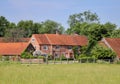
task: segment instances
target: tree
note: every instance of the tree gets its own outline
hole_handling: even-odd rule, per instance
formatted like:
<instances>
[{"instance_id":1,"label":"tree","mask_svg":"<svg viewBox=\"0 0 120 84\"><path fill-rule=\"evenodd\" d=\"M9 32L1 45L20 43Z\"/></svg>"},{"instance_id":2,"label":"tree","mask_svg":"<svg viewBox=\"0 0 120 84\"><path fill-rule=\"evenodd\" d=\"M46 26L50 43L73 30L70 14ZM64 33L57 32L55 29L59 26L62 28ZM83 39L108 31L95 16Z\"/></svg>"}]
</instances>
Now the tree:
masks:
<instances>
[{"instance_id":1,"label":"tree","mask_svg":"<svg viewBox=\"0 0 120 84\"><path fill-rule=\"evenodd\" d=\"M7 27L8 28L9 23L5 17L1 16L0 17L0 37L4 36L5 35L5 31Z\"/></svg>"},{"instance_id":2,"label":"tree","mask_svg":"<svg viewBox=\"0 0 120 84\"><path fill-rule=\"evenodd\" d=\"M10 21L7 29L12 28L17 28L16 24L12 22L12 24Z\"/></svg>"},{"instance_id":3,"label":"tree","mask_svg":"<svg viewBox=\"0 0 120 84\"><path fill-rule=\"evenodd\" d=\"M99 19L96 13L93 13L89 11L85 11L82 13L74 14L69 16L68 22L71 28L72 27L75 25L77 24L75 23L85 23L83 22L90 23L99 23Z\"/></svg>"},{"instance_id":4,"label":"tree","mask_svg":"<svg viewBox=\"0 0 120 84\"><path fill-rule=\"evenodd\" d=\"M10 42L19 42L20 41L21 42L22 41L21 37L22 39L25 31L21 29L17 28L10 28L6 30L5 37L5 41Z\"/></svg>"},{"instance_id":5,"label":"tree","mask_svg":"<svg viewBox=\"0 0 120 84\"><path fill-rule=\"evenodd\" d=\"M120 28L115 30L114 30L111 35L111 37L116 38L120 38Z\"/></svg>"},{"instance_id":6,"label":"tree","mask_svg":"<svg viewBox=\"0 0 120 84\"><path fill-rule=\"evenodd\" d=\"M70 15L68 22L70 26L70 27L66 32L69 34L76 33L80 35L84 35L88 37L89 41L89 42L88 46L86 50L86 54L90 54L91 51L94 46L96 45L97 41L101 40L103 37L110 37L112 33L116 28L116 25L109 22L108 22L104 24L100 24L99 19L96 13L93 13L89 11L85 11L85 12L77 14Z\"/></svg>"},{"instance_id":7,"label":"tree","mask_svg":"<svg viewBox=\"0 0 120 84\"><path fill-rule=\"evenodd\" d=\"M104 35L102 36L106 37L110 37L114 30L116 30L117 25L116 27L116 25L109 22L108 22L103 25L105 32L104 30Z\"/></svg>"},{"instance_id":8,"label":"tree","mask_svg":"<svg viewBox=\"0 0 120 84\"><path fill-rule=\"evenodd\" d=\"M45 22L42 22L42 27L43 28L39 29L39 33L52 33L52 34L56 32L57 29L59 31L59 33L63 33L64 31L64 29L62 25L54 21L50 20L46 20Z\"/></svg>"},{"instance_id":9,"label":"tree","mask_svg":"<svg viewBox=\"0 0 120 84\"><path fill-rule=\"evenodd\" d=\"M25 37L30 37L32 34L33 22L34 21L30 20L25 21L21 20L19 23L18 21L17 28L19 28L25 31L24 36Z\"/></svg>"},{"instance_id":10,"label":"tree","mask_svg":"<svg viewBox=\"0 0 120 84\"><path fill-rule=\"evenodd\" d=\"M92 55L96 57L98 59L114 59L116 56L115 51L114 53L111 49L97 45L97 46L94 47L91 53L92 53Z\"/></svg>"},{"instance_id":11,"label":"tree","mask_svg":"<svg viewBox=\"0 0 120 84\"><path fill-rule=\"evenodd\" d=\"M40 23L34 23L32 28L31 31L32 29L32 34L39 34L40 32L38 31L42 28L42 24Z\"/></svg>"}]
</instances>

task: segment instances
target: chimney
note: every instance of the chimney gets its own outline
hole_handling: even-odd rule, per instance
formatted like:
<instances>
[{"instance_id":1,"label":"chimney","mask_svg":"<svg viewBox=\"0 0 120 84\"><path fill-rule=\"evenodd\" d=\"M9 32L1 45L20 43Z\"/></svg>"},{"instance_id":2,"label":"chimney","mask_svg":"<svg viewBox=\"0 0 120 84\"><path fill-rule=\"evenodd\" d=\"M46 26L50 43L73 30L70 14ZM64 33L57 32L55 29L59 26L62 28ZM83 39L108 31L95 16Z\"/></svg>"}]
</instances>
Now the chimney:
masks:
<instances>
[{"instance_id":1,"label":"chimney","mask_svg":"<svg viewBox=\"0 0 120 84\"><path fill-rule=\"evenodd\" d=\"M59 32L56 28L56 32L54 33L59 34Z\"/></svg>"},{"instance_id":2,"label":"chimney","mask_svg":"<svg viewBox=\"0 0 120 84\"><path fill-rule=\"evenodd\" d=\"M74 35L78 35L77 32L74 32L73 36Z\"/></svg>"}]
</instances>

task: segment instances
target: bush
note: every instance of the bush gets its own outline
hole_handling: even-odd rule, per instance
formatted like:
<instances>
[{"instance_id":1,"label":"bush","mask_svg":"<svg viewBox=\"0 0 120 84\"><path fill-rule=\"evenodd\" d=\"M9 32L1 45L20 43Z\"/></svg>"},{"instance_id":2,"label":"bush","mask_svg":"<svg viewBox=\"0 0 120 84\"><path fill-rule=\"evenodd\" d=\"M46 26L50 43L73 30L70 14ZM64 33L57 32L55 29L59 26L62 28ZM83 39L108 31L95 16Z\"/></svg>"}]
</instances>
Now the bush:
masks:
<instances>
[{"instance_id":1,"label":"bush","mask_svg":"<svg viewBox=\"0 0 120 84\"><path fill-rule=\"evenodd\" d=\"M101 60L97 60L97 63L102 64L109 64L110 62L109 61Z\"/></svg>"},{"instance_id":2,"label":"bush","mask_svg":"<svg viewBox=\"0 0 120 84\"><path fill-rule=\"evenodd\" d=\"M89 63L96 62L97 59L93 56L90 55L88 56L84 54L82 54L79 56L79 60L81 63L85 63L88 62Z\"/></svg>"},{"instance_id":3,"label":"bush","mask_svg":"<svg viewBox=\"0 0 120 84\"><path fill-rule=\"evenodd\" d=\"M9 61L9 56L4 56L4 61Z\"/></svg>"},{"instance_id":4,"label":"bush","mask_svg":"<svg viewBox=\"0 0 120 84\"><path fill-rule=\"evenodd\" d=\"M0 61L2 61L2 56L0 54Z\"/></svg>"},{"instance_id":5,"label":"bush","mask_svg":"<svg viewBox=\"0 0 120 84\"><path fill-rule=\"evenodd\" d=\"M61 60L67 60L67 59L63 54L61 57Z\"/></svg>"},{"instance_id":6,"label":"bush","mask_svg":"<svg viewBox=\"0 0 120 84\"><path fill-rule=\"evenodd\" d=\"M21 57L25 59L34 58L29 52L23 52L21 55Z\"/></svg>"},{"instance_id":7,"label":"bush","mask_svg":"<svg viewBox=\"0 0 120 84\"><path fill-rule=\"evenodd\" d=\"M42 56L38 56L39 59L44 59L46 57Z\"/></svg>"},{"instance_id":8,"label":"bush","mask_svg":"<svg viewBox=\"0 0 120 84\"><path fill-rule=\"evenodd\" d=\"M96 58L101 59L114 59L116 56L115 51L114 53L111 49L104 47L106 48L99 46L95 46L92 51L92 56L93 54Z\"/></svg>"}]
</instances>

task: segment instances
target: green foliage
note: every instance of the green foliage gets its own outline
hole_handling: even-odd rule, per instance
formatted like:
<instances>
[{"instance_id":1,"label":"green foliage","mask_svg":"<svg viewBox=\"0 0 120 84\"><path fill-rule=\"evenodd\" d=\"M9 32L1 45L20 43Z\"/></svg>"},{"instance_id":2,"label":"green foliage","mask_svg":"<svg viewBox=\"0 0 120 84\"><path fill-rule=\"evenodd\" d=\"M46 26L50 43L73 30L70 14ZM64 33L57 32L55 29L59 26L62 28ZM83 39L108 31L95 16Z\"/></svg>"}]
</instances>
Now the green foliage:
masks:
<instances>
[{"instance_id":1,"label":"green foliage","mask_svg":"<svg viewBox=\"0 0 120 84\"><path fill-rule=\"evenodd\" d=\"M117 29L113 31L111 35L112 38L120 38L120 29Z\"/></svg>"},{"instance_id":2,"label":"green foliage","mask_svg":"<svg viewBox=\"0 0 120 84\"><path fill-rule=\"evenodd\" d=\"M94 47L91 53L93 54L91 55L93 55L98 59L114 59L116 56L115 51L114 53L111 49L100 46L99 47L98 45Z\"/></svg>"},{"instance_id":3,"label":"green foliage","mask_svg":"<svg viewBox=\"0 0 120 84\"><path fill-rule=\"evenodd\" d=\"M6 32L4 38L5 36L5 41L10 42L17 42L21 41L22 43L22 41L21 37L22 39L25 32L24 30L16 28L11 28L13 29L6 29ZM18 33L18 31L19 31L19 32Z\"/></svg>"},{"instance_id":4,"label":"green foliage","mask_svg":"<svg viewBox=\"0 0 120 84\"><path fill-rule=\"evenodd\" d=\"M9 23L5 17L4 16L0 16L0 37L3 36L4 36L5 32L5 31L8 27Z\"/></svg>"},{"instance_id":5,"label":"green foliage","mask_svg":"<svg viewBox=\"0 0 120 84\"><path fill-rule=\"evenodd\" d=\"M60 57L61 60L66 60L67 58L63 55L61 56Z\"/></svg>"},{"instance_id":6,"label":"green foliage","mask_svg":"<svg viewBox=\"0 0 120 84\"><path fill-rule=\"evenodd\" d=\"M89 57L84 54L82 54L81 56L80 54L79 61L81 61L81 63L88 63L86 62L91 63L97 62L96 61L97 59L96 58L91 56L91 58L89 55Z\"/></svg>"},{"instance_id":7,"label":"green foliage","mask_svg":"<svg viewBox=\"0 0 120 84\"><path fill-rule=\"evenodd\" d=\"M0 54L0 61L2 61L2 56Z\"/></svg>"},{"instance_id":8,"label":"green foliage","mask_svg":"<svg viewBox=\"0 0 120 84\"><path fill-rule=\"evenodd\" d=\"M9 61L9 56L4 56L4 61Z\"/></svg>"},{"instance_id":9,"label":"green foliage","mask_svg":"<svg viewBox=\"0 0 120 84\"><path fill-rule=\"evenodd\" d=\"M69 22L70 28L66 30L68 31L65 31L69 34L76 33L80 35L84 35L88 37L89 41L88 46L85 53L88 54L90 54L93 47L96 45L97 41L99 41L104 37L110 37L111 35L114 36L120 36L120 35L116 34L120 32L119 31L115 32L112 32L116 29L116 25L109 22L108 22L104 24L100 24L99 21L98 17L96 13L93 13L89 11L85 11L85 12L77 14L70 15L68 22Z\"/></svg>"},{"instance_id":10,"label":"green foliage","mask_svg":"<svg viewBox=\"0 0 120 84\"><path fill-rule=\"evenodd\" d=\"M46 20L45 22L42 22L42 26L40 30L39 28L39 33L53 33L51 34L56 33L56 29L57 31L58 29L59 33L63 33L64 31L64 29L62 25L54 21L50 20Z\"/></svg>"},{"instance_id":11,"label":"green foliage","mask_svg":"<svg viewBox=\"0 0 120 84\"><path fill-rule=\"evenodd\" d=\"M85 23L83 22L92 23L97 22L98 24L99 20L99 19L96 13L93 13L89 11L84 11L83 13L75 14L69 16L68 22L71 28L72 27L75 25L77 24L75 23Z\"/></svg>"},{"instance_id":12,"label":"green foliage","mask_svg":"<svg viewBox=\"0 0 120 84\"><path fill-rule=\"evenodd\" d=\"M24 52L21 54L21 58L28 59L33 58L32 54L31 54L28 52Z\"/></svg>"},{"instance_id":13,"label":"green foliage","mask_svg":"<svg viewBox=\"0 0 120 84\"><path fill-rule=\"evenodd\" d=\"M44 59L46 57L42 56L38 56L39 59Z\"/></svg>"}]
</instances>

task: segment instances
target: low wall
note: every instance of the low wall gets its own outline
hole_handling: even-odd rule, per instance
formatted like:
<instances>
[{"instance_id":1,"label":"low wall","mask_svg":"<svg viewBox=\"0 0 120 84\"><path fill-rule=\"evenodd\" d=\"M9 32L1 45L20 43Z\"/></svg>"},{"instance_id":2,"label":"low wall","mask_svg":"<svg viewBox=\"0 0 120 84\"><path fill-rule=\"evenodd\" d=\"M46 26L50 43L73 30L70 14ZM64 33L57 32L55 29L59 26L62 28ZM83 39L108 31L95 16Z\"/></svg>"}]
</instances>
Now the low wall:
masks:
<instances>
[{"instance_id":1,"label":"low wall","mask_svg":"<svg viewBox=\"0 0 120 84\"><path fill-rule=\"evenodd\" d=\"M42 59L21 59L20 62L23 63L44 63L44 60Z\"/></svg>"}]
</instances>

